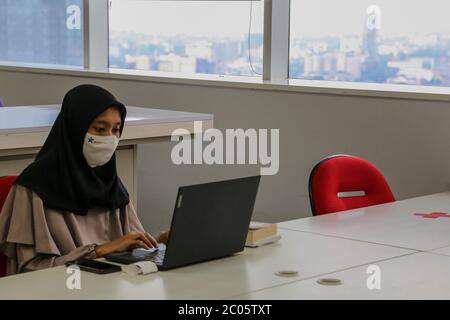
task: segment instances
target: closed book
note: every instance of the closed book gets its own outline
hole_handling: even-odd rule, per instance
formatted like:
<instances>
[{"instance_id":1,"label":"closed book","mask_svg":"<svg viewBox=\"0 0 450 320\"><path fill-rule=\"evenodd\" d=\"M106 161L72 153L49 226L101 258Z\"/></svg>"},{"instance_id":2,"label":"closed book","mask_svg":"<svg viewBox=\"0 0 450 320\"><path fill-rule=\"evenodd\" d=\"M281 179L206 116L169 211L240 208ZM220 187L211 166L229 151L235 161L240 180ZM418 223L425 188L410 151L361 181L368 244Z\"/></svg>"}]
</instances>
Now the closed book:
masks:
<instances>
[{"instance_id":1,"label":"closed book","mask_svg":"<svg viewBox=\"0 0 450 320\"><path fill-rule=\"evenodd\" d=\"M273 223L272 223L251 222L249 228L247 236L246 243L254 243L260 240L271 237L275 236L277 233L277 224Z\"/></svg>"},{"instance_id":2,"label":"closed book","mask_svg":"<svg viewBox=\"0 0 450 320\"><path fill-rule=\"evenodd\" d=\"M273 243L281 239L281 237L280 235L276 235L274 236L273 236L259 240L255 242L252 242L246 243L246 247L256 248L267 244Z\"/></svg>"}]
</instances>

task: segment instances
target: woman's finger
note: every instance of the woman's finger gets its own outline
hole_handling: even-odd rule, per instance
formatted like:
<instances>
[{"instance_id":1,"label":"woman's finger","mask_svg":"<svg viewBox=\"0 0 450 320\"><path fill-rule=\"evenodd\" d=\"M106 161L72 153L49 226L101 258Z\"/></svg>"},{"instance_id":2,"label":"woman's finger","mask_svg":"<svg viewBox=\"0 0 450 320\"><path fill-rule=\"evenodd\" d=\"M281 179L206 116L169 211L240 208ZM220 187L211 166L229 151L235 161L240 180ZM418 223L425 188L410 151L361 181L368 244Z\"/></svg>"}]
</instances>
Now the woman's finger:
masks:
<instances>
[{"instance_id":1,"label":"woman's finger","mask_svg":"<svg viewBox=\"0 0 450 320\"><path fill-rule=\"evenodd\" d=\"M144 241L140 240L135 240L134 243L135 246L139 248L142 248L149 249L149 247Z\"/></svg>"},{"instance_id":2,"label":"woman's finger","mask_svg":"<svg viewBox=\"0 0 450 320\"><path fill-rule=\"evenodd\" d=\"M145 235L147 238L151 243L154 247L158 247L158 241L150 234L146 232Z\"/></svg>"},{"instance_id":3,"label":"woman's finger","mask_svg":"<svg viewBox=\"0 0 450 320\"><path fill-rule=\"evenodd\" d=\"M139 240L143 241L148 247L153 247L153 245L149 239L147 237L145 233L146 232L142 232L140 233L139 234Z\"/></svg>"},{"instance_id":4,"label":"woman's finger","mask_svg":"<svg viewBox=\"0 0 450 320\"><path fill-rule=\"evenodd\" d=\"M167 232L169 231L162 231L164 232L160 232L157 237L157 241L161 243L166 243L168 238L169 233Z\"/></svg>"}]
</instances>

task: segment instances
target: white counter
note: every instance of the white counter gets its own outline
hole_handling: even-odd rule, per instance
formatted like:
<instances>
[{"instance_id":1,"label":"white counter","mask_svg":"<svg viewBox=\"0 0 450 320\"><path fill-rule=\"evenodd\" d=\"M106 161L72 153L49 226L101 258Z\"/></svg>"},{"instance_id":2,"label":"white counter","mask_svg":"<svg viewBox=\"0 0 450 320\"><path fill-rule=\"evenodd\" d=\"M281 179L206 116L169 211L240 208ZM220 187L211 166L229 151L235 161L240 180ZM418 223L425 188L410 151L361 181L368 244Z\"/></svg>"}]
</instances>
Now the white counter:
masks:
<instances>
[{"instance_id":1,"label":"white counter","mask_svg":"<svg viewBox=\"0 0 450 320\"><path fill-rule=\"evenodd\" d=\"M155 142L170 138L173 131L178 128L183 128L193 133L194 121L201 121L203 130L213 127L213 115L173 111L158 109L127 106L127 115L124 129L118 151L116 152L119 175L127 188L135 205L137 205L137 179L136 175L137 145L143 143ZM60 105L40 105L38 106L21 106L0 108L0 176L17 175L32 161L43 144L60 110Z\"/></svg>"}]
</instances>

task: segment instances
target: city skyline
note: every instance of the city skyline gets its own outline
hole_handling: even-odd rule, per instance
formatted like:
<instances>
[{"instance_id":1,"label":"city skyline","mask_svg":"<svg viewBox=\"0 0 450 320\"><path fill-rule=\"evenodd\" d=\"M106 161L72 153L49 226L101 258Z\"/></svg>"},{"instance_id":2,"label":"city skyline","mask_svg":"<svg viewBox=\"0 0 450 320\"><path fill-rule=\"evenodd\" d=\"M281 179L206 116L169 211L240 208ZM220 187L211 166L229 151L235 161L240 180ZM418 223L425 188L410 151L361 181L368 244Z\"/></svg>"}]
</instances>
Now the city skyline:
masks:
<instances>
[{"instance_id":1,"label":"city skyline","mask_svg":"<svg viewBox=\"0 0 450 320\"><path fill-rule=\"evenodd\" d=\"M447 74L450 75L450 59L447 54L450 50L450 33L441 34L435 33L429 35L433 41L424 42L413 37L391 38L381 38L376 31L370 36L364 35L349 35L341 37L327 37L311 39L295 38L291 45L290 68L290 78L296 78L322 80L437 85L450 85ZM119 68L189 73L210 73L208 74L260 76L251 70L247 56L246 35L233 39L223 39L185 36L175 37L156 35L149 37L144 34L129 33L112 34L115 39L111 41L112 67ZM252 60L254 68L261 72L262 62L262 34L252 34ZM153 52L149 54L142 52L150 48ZM141 48L138 43L144 44ZM120 37L122 41L116 42Z\"/></svg>"},{"instance_id":2,"label":"city skyline","mask_svg":"<svg viewBox=\"0 0 450 320\"><path fill-rule=\"evenodd\" d=\"M375 28L368 27L366 22L371 16L366 12L370 2L364 0L344 0L338 5L330 0L292 0L289 69L291 78L318 80L393 83L450 86L450 32L440 19L435 19L417 34L413 32L396 34L406 26L400 24L389 32L385 32L393 18L389 15L407 2L400 0L394 4L384 0L379 0L377 10L381 24ZM202 2L160 1L123 1L111 0L109 26L110 50L109 59L111 68L149 70L190 74L197 73L224 75L261 77L263 57L262 1L254 1L252 13L253 17L251 32L249 36L250 1L231 2L215 1L207 3ZM82 0L64 0L56 4L38 0L30 0L27 6L13 0L0 0L0 41L4 44L0 49L0 60L56 64L83 65L83 34L80 21L72 25L70 15L74 3L81 8ZM430 0L427 5L410 4L408 14L402 16L397 14L396 21L401 22L407 17L408 23L418 26L425 23L416 17L419 8L430 8L423 13L428 16L437 0ZM339 28L333 28L333 24L344 8L349 19L339 24ZM297 28L319 14L321 18L299 32ZM354 5L358 1L358 6L342 7L342 3ZM355 26L346 33L341 33L349 26ZM173 23L181 16L185 17L179 23Z\"/></svg>"},{"instance_id":3,"label":"city skyline","mask_svg":"<svg viewBox=\"0 0 450 320\"><path fill-rule=\"evenodd\" d=\"M185 36L179 37L155 35L150 37L142 33L132 33L128 32L120 33L110 33L110 67L118 68L186 73L204 73L224 75L235 75L258 76L262 72L263 34L252 34L250 38L253 71L248 60L248 35L236 38L195 37Z\"/></svg>"}]
</instances>

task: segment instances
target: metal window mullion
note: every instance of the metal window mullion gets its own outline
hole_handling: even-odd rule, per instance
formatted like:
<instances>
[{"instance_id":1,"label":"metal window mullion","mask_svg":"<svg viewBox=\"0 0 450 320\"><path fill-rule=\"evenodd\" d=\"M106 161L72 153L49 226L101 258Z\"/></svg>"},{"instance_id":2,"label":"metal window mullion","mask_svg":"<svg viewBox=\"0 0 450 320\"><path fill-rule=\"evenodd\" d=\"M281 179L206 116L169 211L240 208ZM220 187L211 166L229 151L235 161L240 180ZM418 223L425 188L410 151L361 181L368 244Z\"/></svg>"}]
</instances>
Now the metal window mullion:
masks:
<instances>
[{"instance_id":1,"label":"metal window mullion","mask_svg":"<svg viewBox=\"0 0 450 320\"><path fill-rule=\"evenodd\" d=\"M83 17L84 37L84 66L86 69L100 71L107 71L109 67L109 49L108 16L108 10L109 0L84 0L84 13Z\"/></svg>"},{"instance_id":2,"label":"metal window mullion","mask_svg":"<svg viewBox=\"0 0 450 320\"><path fill-rule=\"evenodd\" d=\"M264 45L263 68L263 80L287 80L289 76L289 35L290 13L290 0L265 0L264 5Z\"/></svg>"}]
</instances>

